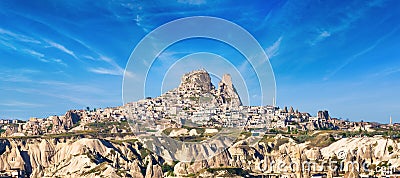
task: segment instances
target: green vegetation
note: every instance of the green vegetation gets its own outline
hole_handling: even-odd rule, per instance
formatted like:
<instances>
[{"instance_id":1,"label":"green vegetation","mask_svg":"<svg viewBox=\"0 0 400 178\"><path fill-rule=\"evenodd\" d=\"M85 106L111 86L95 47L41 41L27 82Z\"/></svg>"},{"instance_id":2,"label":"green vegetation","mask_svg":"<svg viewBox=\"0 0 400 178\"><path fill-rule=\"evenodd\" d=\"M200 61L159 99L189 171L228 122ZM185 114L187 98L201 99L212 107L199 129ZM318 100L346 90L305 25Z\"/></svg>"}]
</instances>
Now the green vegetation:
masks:
<instances>
[{"instance_id":1,"label":"green vegetation","mask_svg":"<svg viewBox=\"0 0 400 178\"><path fill-rule=\"evenodd\" d=\"M198 97L190 97L188 98L192 101L199 101L200 98Z\"/></svg>"},{"instance_id":2,"label":"green vegetation","mask_svg":"<svg viewBox=\"0 0 400 178\"><path fill-rule=\"evenodd\" d=\"M78 120L74 125L73 123L73 127L76 127L80 125L81 120ZM53 126L53 124L50 125Z\"/></svg>"},{"instance_id":3,"label":"green vegetation","mask_svg":"<svg viewBox=\"0 0 400 178\"><path fill-rule=\"evenodd\" d=\"M277 133L277 130L273 129L271 129L270 128L269 133Z\"/></svg>"},{"instance_id":4,"label":"green vegetation","mask_svg":"<svg viewBox=\"0 0 400 178\"><path fill-rule=\"evenodd\" d=\"M106 165L108 163L104 162L100 164L94 168L88 171L81 174L81 176L86 176L91 174L94 173L102 172L106 170L106 168L107 170Z\"/></svg>"},{"instance_id":5,"label":"green vegetation","mask_svg":"<svg viewBox=\"0 0 400 178\"><path fill-rule=\"evenodd\" d=\"M274 136L266 135L264 135L262 139L261 138L260 142L268 143L271 142L275 142L275 140Z\"/></svg>"},{"instance_id":6,"label":"green vegetation","mask_svg":"<svg viewBox=\"0 0 400 178\"><path fill-rule=\"evenodd\" d=\"M172 165L170 165L166 163L165 163L161 166L162 170L163 173L167 173L167 176L175 176L174 171L173 173L175 165L179 162L175 161L174 161Z\"/></svg>"},{"instance_id":7,"label":"green vegetation","mask_svg":"<svg viewBox=\"0 0 400 178\"><path fill-rule=\"evenodd\" d=\"M302 143L306 143L304 142L309 141L313 139L315 137L308 135L300 135L296 137L292 137L298 144Z\"/></svg>"},{"instance_id":8,"label":"green vegetation","mask_svg":"<svg viewBox=\"0 0 400 178\"><path fill-rule=\"evenodd\" d=\"M93 135L94 135L98 134L94 131L79 131L75 132L70 132L55 134L50 134L42 136L44 138L68 138L76 136Z\"/></svg>"},{"instance_id":9,"label":"green vegetation","mask_svg":"<svg viewBox=\"0 0 400 178\"><path fill-rule=\"evenodd\" d=\"M53 126L53 124L50 124L47 128L47 130L52 130Z\"/></svg>"},{"instance_id":10,"label":"green vegetation","mask_svg":"<svg viewBox=\"0 0 400 178\"><path fill-rule=\"evenodd\" d=\"M368 169L371 170L376 170L377 166L376 164L372 164L368 166Z\"/></svg>"},{"instance_id":11,"label":"green vegetation","mask_svg":"<svg viewBox=\"0 0 400 178\"><path fill-rule=\"evenodd\" d=\"M267 143L271 142L275 142L275 138L272 136L264 135L264 137L259 141Z\"/></svg>"},{"instance_id":12,"label":"green vegetation","mask_svg":"<svg viewBox=\"0 0 400 178\"><path fill-rule=\"evenodd\" d=\"M358 135L363 136L371 137L379 135L383 136L387 138L390 137L396 139L396 138L400 138L400 131L394 131L383 129L377 129L377 130L372 132L368 132L364 131L360 133L361 132L356 131L350 132L352 131L336 131L336 133L337 133L344 137L354 137Z\"/></svg>"},{"instance_id":13,"label":"green vegetation","mask_svg":"<svg viewBox=\"0 0 400 178\"><path fill-rule=\"evenodd\" d=\"M188 173L187 177L193 177L197 176L193 173L189 174Z\"/></svg>"},{"instance_id":14,"label":"green vegetation","mask_svg":"<svg viewBox=\"0 0 400 178\"><path fill-rule=\"evenodd\" d=\"M289 142L289 139L287 138L281 138L283 139L278 139L277 138L276 143L274 147L274 150L278 150L280 146L284 144Z\"/></svg>"},{"instance_id":15,"label":"green vegetation","mask_svg":"<svg viewBox=\"0 0 400 178\"><path fill-rule=\"evenodd\" d=\"M240 137L245 139L246 138L250 137L252 134L251 132L241 132L240 135Z\"/></svg>"},{"instance_id":16,"label":"green vegetation","mask_svg":"<svg viewBox=\"0 0 400 178\"><path fill-rule=\"evenodd\" d=\"M119 129L130 130L129 123L126 121L120 122L117 121L113 122L97 122L86 124L86 125L89 129L98 133L110 133L112 129L114 126Z\"/></svg>"},{"instance_id":17,"label":"green vegetation","mask_svg":"<svg viewBox=\"0 0 400 178\"><path fill-rule=\"evenodd\" d=\"M165 135L167 135L168 136L175 128L167 128L162 131Z\"/></svg>"},{"instance_id":18,"label":"green vegetation","mask_svg":"<svg viewBox=\"0 0 400 178\"><path fill-rule=\"evenodd\" d=\"M179 137L172 137L173 139L185 142L199 142L203 141L207 139L206 137L198 136L181 136Z\"/></svg>"},{"instance_id":19,"label":"green vegetation","mask_svg":"<svg viewBox=\"0 0 400 178\"><path fill-rule=\"evenodd\" d=\"M128 143L133 144L139 140L137 139L129 139L125 140L109 140L110 142L115 144L122 145L124 143Z\"/></svg>"},{"instance_id":20,"label":"green vegetation","mask_svg":"<svg viewBox=\"0 0 400 178\"><path fill-rule=\"evenodd\" d=\"M390 144L387 149L389 153L392 153L393 152L393 148Z\"/></svg>"},{"instance_id":21,"label":"green vegetation","mask_svg":"<svg viewBox=\"0 0 400 178\"><path fill-rule=\"evenodd\" d=\"M326 147L335 142L336 141L332 135L330 134L322 134L314 136L309 136L307 140L305 141L310 141L309 145L307 146L312 147Z\"/></svg>"},{"instance_id":22,"label":"green vegetation","mask_svg":"<svg viewBox=\"0 0 400 178\"><path fill-rule=\"evenodd\" d=\"M381 167L387 167L391 166L390 162L388 165L388 161L383 161L381 162L376 166Z\"/></svg>"},{"instance_id":23,"label":"green vegetation","mask_svg":"<svg viewBox=\"0 0 400 178\"><path fill-rule=\"evenodd\" d=\"M171 172L169 171L173 172L174 168L174 167L166 163L165 163L160 167L162 167L162 171L165 172Z\"/></svg>"},{"instance_id":24,"label":"green vegetation","mask_svg":"<svg viewBox=\"0 0 400 178\"><path fill-rule=\"evenodd\" d=\"M210 173L215 174L220 171L226 171L227 173L220 176L227 177L231 177L238 176L245 177L249 176L249 171L245 170L241 169L243 168L226 167L223 167L219 168L209 168L205 170Z\"/></svg>"},{"instance_id":25,"label":"green vegetation","mask_svg":"<svg viewBox=\"0 0 400 178\"><path fill-rule=\"evenodd\" d=\"M143 158L144 158L151 153L151 151L147 149L143 146L141 142L138 142L138 145L139 153L142 159Z\"/></svg>"},{"instance_id":26,"label":"green vegetation","mask_svg":"<svg viewBox=\"0 0 400 178\"><path fill-rule=\"evenodd\" d=\"M193 129L195 129L198 135L194 136L184 135L176 137L172 137L173 139L181 141L190 142L200 142L205 140L209 137L216 135L216 133L214 134L205 134L205 128L195 127L184 126L181 128L167 128L162 131L165 135L169 136L172 131L182 129L186 129L189 131Z\"/></svg>"}]
</instances>

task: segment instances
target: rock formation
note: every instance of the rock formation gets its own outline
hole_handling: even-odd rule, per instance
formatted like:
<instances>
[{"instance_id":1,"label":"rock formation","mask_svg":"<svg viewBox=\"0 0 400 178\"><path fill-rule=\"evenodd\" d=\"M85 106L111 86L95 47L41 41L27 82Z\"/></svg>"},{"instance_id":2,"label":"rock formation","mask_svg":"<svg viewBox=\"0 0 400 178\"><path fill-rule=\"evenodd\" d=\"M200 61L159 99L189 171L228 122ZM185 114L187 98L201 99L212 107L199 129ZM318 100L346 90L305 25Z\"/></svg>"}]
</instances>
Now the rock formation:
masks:
<instances>
[{"instance_id":1,"label":"rock formation","mask_svg":"<svg viewBox=\"0 0 400 178\"><path fill-rule=\"evenodd\" d=\"M199 70L196 70L185 74L181 79L181 83L179 87L179 89L184 90L198 90L202 92L211 92L216 88L212 85L210 76L206 70L202 69Z\"/></svg>"},{"instance_id":2,"label":"rock formation","mask_svg":"<svg viewBox=\"0 0 400 178\"><path fill-rule=\"evenodd\" d=\"M0 170L22 170L32 177L94 177L98 176L111 177L163 177L167 175L186 176L200 173L204 175L215 176L222 172L206 172L211 168L233 167L248 171L255 175L277 173L294 177L310 177L316 172L312 166L299 169L295 166L308 161L318 164L324 160L335 159L337 150L345 150L348 154L344 161L355 161L361 164L365 162L377 165L385 161L392 166L399 168L400 162L397 158L400 144L393 140L381 138L343 138L323 148L311 147L306 143L297 144L293 139L282 136L276 136L269 142L261 142L250 146L246 140L239 141L220 154L206 160L195 162L172 162L164 159L146 150L140 142L112 142L105 140L85 138L81 139L71 138L60 139L56 138L6 139L0 141ZM343 170L337 171L326 171L329 177L340 175L347 177L358 177L362 174L369 174L362 170L358 171L352 167L347 167ZM386 148L382 145L394 147L392 153L384 152ZM278 144L282 139L286 141L282 144Z\"/></svg>"},{"instance_id":3,"label":"rock formation","mask_svg":"<svg viewBox=\"0 0 400 178\"><path fill-rule=\"evenodd\" d=\"M226 75L223 75L222 79L219 83L218 89L218 93L217 94L222 105L223 104L231 104L235 106L239 106L242 105L240 98L231 80L231 76L228 74L224 74Z\"/></svg>"},{"instance_id":4,"label":"rock formation","mask_svg":"<svg viewBox=\"0 0 400 178\"><path fill-rule=\"evenodd\" d=\"M218 89L212 84L210 75L206 70L200 69L187 73L181 78L181 82L178 88L174 90L185 98L185 97L189 97L193 99L203 97L207 97L212 96L210 103L217 104L226 104L238 106L242 104L239 96L232 82L230 74L225 74L222 78L218 85Z\"/></svg>"}]
</instances>

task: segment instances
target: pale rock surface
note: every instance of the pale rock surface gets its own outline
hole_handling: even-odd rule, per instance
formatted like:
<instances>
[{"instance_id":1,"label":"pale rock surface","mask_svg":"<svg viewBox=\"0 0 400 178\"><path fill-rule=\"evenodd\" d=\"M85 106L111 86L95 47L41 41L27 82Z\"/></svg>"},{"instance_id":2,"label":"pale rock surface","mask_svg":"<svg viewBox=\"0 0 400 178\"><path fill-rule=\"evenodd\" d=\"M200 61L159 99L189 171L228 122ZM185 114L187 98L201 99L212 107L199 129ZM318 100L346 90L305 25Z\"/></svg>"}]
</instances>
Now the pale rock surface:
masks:
<instances>
[{"instance_id":1,"label":"pale rock surface","mask_svg":"<svg viewBox=\"0 0 400 178\"><path fill-rule=\"evenodd\" d=\"M224 74L226 75L223 75L222 79L219 84L218 88L218 92L217 94L222 105L223 104L229 104L234 106L238 106L242 105L242 103L238 94L232 82L231 77L229 74Z\"/></svg>"},{"instance_id":2,"label":"pale rock surface","mask_svg":"<svg viewBox=\"0 0 400 178\"><path fill-rule=\"evenodd\" d=\"M183 129L184 128L180 129L175 129L170 132L169 136L171 137L175 137L179 136L186 135L188 134L188 130L187 129Z\"/></svg>"},{"instance_id":3,"label":"pale rock surface","mask_svg":"<svg viewBox=\"0 0 400 178\"><path fill-rule=\"evenodd\" d=\"M18 168L27 172L33 177L129 177L161 177L165 176L160 165L169 164L173 163L166 161L162 158L145 150L140 142L114 144L105 140L84 138L80 139L72 138L54 138L52 139L30 139L24 140L10 139L0 140L0 170L8 170L14 168ZM347 152L346 161L366 162L377 165L385 160L393 166L400 168L400 159L399 142L381 137L343 138L325 147L310 147L309 143L298 144L289 138L278 134L272 139L276 141L266 143L261 142L251 146L247 140L238 141L224 151L211 158L205 160L193 162L177 162L173 171L178 177L202 172L202 175L210 175L204 172L207 168L230 167L236 167L255 172L289 173L294 177L301 175L305 177L311 177L312 172L292 170L281 170L276 163L283 163L287 165L291 163L300 163L309 160L325 160L335 157L341 149ZM357 177L366 172L355 172L350 169L346 168L345 177ZM284 139L287 141L278 147L277 139ZM201 149L195 149L190 151L206 152L211 150ZM330 171L328 177L336 176L337 172ZM393 149L390 153L388 149L390 145Z\"/></svg>"}]
</instances>

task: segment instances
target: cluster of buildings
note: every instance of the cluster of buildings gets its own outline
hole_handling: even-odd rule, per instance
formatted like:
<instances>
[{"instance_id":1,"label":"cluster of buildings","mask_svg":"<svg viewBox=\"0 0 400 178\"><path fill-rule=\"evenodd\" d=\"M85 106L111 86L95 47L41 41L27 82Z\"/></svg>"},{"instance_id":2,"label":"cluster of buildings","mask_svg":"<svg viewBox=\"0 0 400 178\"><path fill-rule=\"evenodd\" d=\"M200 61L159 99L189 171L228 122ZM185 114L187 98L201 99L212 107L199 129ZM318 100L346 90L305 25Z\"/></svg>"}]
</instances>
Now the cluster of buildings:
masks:
<instances>
[{"instance_id":1,"label":"cluster of buildings","mask_svg":"<svg viewBox=\"0 0 400 178\"><path fill-rule=\"evenodd\" d=\"M112 122L114 123L132 121L140 127L133 129L143 129L139 131L161 130L165 128L179 128L184 125L188 126L205 127L231 127L244 126L248 129L255 130L260 129L273 130L292 130L301 131L327 129L338 130L358 131L360 130L369 132L380 128L384 129L390 127L395 130L400 129L400 123L386 125L370 122L353 122L330 117L328 111L319 111L317 116L312 116L308 113L303 113L290 107L290 109L285 108L281 109L274 106L237 106L225 104L219 106L211 103L202 104L200 101L202 97L180 100L175 93L167 93L161 97L155 98L149 98L132 103L129 103L124 106L111 108L88 110L74 110L68 111L64 116L50 116L47 118L31 118L27 121L17 120L8 120L4 119L0 120L1 136L27 136L34 135L55 134L64 132L90 129L87 125L93 123ZM111 132L130 132L129 128L118 128L114 125Z\"/></svg>"},{"instance_id":2,"label":"cluster of buildings","mask_svg":"<svg viewBox=\"0 0 400 178\"><path fill-rule=\"evenodd\" d=\"M15 120L0 120L0 129L2 136L26 136L33 135L54 134L72 131L85 130L89 130L91 125L100 126L111 127L111 133L121 132L140 131L148 131L161 130L165 128L179 128L183 126L210 127L231 127L244 126L248 129L253 130L261 129L270 130L277 130L281 129L295 131L303 131L325 129L336 129L352 131L373 131L379 128L389 128L400 129L399 124L382 125L377 123L367 122L352 122L335 118L331 118L328 111L319 111L316 116L312 116L308 113L303 113L290 107L279 108L275 106L243 106L228 74L224 75L219 84L217 89L212 85L210 75L203 69L185 74L182 78L179 87L169 91L159 97L153 98L148 98L118 107L99 109L73 110L69 111L63 116L51 116L47 118L32 118L27 121ZM118 127L122 124L108 125L104 123L122 123L124 122L131 122L134 127ZM92 123L103 123L97 125Z\"/></svg>"},{"instance_id":3,"label":"cluster of buildings","mask_svg":"<svg viewBox=\"0 0 400 178\"><path fill-rule=\"evenodd\" d=\"M252 130L262 129L267 130L290 130L302 131L326 129L339 130L357 131L361 130L370 132L380 128L390 127L395 129L400 129L400 124L392 124L386 125L370 122L353 122L330 117L328 111L319 111L316 116L312 116L308 113L303 113L290 107L280 108L273 106L238 106L226 104L219 105L206 96L199 96L185 99L181 99L178 92L171 91L157 98L149 98L132 103L129 103L124 106L111 108L88 110L74 110L68 111L64 116L50 116L47 118L31 118L27 121L17 120L0 120L1 136L23 136L53 134L62 133L70 131L89 130L88 125L92 123L118 123L132 121L137 127L132 127L138 131L148 131L161 130L167 128L179 128L185 125L190 126L213 128L245 126L245 128ZM131 128L119 128L116 126L112 126L112 133L121 132L125 133L130 131ZM207 101L203 104L201 100Z\"/></svg>"},{"instance_id":4,"label":"cluster of buildings","mask_svg":"<svg viewBox=\"0 0 400 178\"><path fill-rule=\"evenodd\" d=\"M136 103L131 103L132 112L131 117L137 122L150 127L148 130L157 130L165 128L177 127L178 128L184 125L190 126L190 124L202 127L230 127L245 126L249 129L285 129L289 128L295 130L336 129L341 124L340 120L330 118L329 115L326 117L313 117L307 113L301 113L292 109L288 110L272 106L243 106L223 105L220 107L210 104L204 106L190 105L184 102L175 104L172 106L166 106L160 97L155 99L142 100Z\"/></svg>"},{"instance_id":5,"label":"cluster of buildings","mask_svg":"<svg viewBox=\"0 0 400 178\"><path fill-rule=\"evenodd\" d=\"M148 131L161 130L165 128L179 128L183 126L192 126L209 128L212 127L231 127L244 126L249 129L254 130L260 129L271 130L293 130L300 131L325 130L366 131L370 132L386 126L377 123L369 122L353 122L330 117L328 111L319 111L316 116L312 116L308 113L303 113L290 107L290 110L286 107L282 109L274 106L238 106L226 104L219 105L215 105L211 102L204 104L201 103L202 97L200 96L195 100L191 98L180 100L173 98L172 99L168 96L180 96L175 93L169 93L160 97L152 99L150 98L126 105L126 110L129 111L127 118L131 118L138 126L137 131Z\"/></svg>"},{"instance_id":6,"label":"cluster of buildings","mask_svg":"<svg viewBox=\"0 0 400 178\"><path fill-rule=\"evenodd\" d=\"M87 126L91 123L123 122L127 120L125 116L126 115L125 110L122 110L120 106L115 108L111 108L88 110L72 110L68 111L65 115L59 116L50 116L46 118L30 118L28 121L18 120L1 119L0 124L1 136L5 137L8 136L14 137L23 136L30 136L52 134L56 134L91 129ZM129 129L122 130L114 127L115 132L119 131L122 132L129 132Z\"/></svg>"}]
</instances>

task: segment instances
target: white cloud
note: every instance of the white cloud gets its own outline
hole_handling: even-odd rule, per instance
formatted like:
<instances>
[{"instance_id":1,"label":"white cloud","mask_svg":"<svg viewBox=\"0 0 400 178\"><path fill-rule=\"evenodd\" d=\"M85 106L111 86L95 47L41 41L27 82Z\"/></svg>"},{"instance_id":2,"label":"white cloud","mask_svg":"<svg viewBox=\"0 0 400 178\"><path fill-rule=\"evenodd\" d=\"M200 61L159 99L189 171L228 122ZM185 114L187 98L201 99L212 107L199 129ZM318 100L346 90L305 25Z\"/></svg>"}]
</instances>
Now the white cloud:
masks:
<instances>
[{"instance_id":1,"label":"white cloud","mask_svg":"<svg viewBox=\"0 0 400 178\"><path fill-rule=\"evenodd\" d=\"M33 56L41 58L45 56L44 54L37 52L33 50L28 49L24 49L25 52Z\"/></svg>"},{"instance_id":2,"label":"white cloud","mask_svg":"<svg viewBox=\"0 0 400 178\"><path fill-rule=\"evenodd\" d=\"M282 40L282 35L278 40L273 43L274 44L265 49L266 53L267 54L269 58L271 58L277 55L278 53L279 48Z\"/></svg>"},{"instance_id":3,"label":"white cloud","mask_svg":"<svg viewBox=\"0 0 400 178\"><path fill-rule=\"evenodd\" d=\"M89 71L100 74L118 75L123 75L124 73L124 69L117 64L113 59L103 55L99 55L99 59L107 63L113 67L113 69L108 69L100 67L98 68L90 68Z\"/></svg>"},{"instance_id":4,"label":"white cloud","mask_svg":"<svg viewBox=\"0 0 400 178\"><path fill-rule=\"evenodd\" d=\"M113 59L104 55L100 53L96 50L82 41L78 39L68 36L70 39L75 41L80 44L86 48L92 53L95 55L91 56L93 55L84 55L81 57L94 61L102 61L106 63L111 66L113 67L111 68L97 67L93 67L87 69L89 70L87 71L99 74L117 75L122 76L124 73L124 69L117 64ZM128 75L132 75L129 72L125 74Z\"/></svg>"},{"instance_id":5,"label":"white cloud","mask_svg":"<svg viewBox=\"0 0 400 178\"><path fill-rule=\"evenodd\" d=\"M68 64L66 64L63 60L59 59L53 59L52 61L56 63L64 66L68 66Z\"/></svg>"},{"instance_id":6,"label":"white cloud","mask_svg":"<svg viewBox=\"0 0 400 178\"><path fill-rule=\"evenodd\" d=\"M46 56L45 55L39 52L29 49L23 49L22 51L29 55L34 57L43 62L50 62L42 57Z\"/></svg>"},{"instance_id":7,"label":"white cloud","mask_svg":"<svg viewBox=\"0 0 400 178\"><path fill-rule=\"evenodd\" d=\"M389 68L388 68L382 71L375 73L372 75L370 76L377 77L383 77L398 73L400 72L400 68L396 67L396 68L391 67Z\"/></svg>"},{"instance_id":8,"label":"white cloud","mask_svg":"<svg viewBox=\"0 0 400 178\"><path fill-rule=\"evenodd\" d=\"M94 57L87 55L83 55L82 57L87 59L95 61L96 59Z\"/></svg>"},{"instance_id":9,"label":"white cloud","mask_svg":"<svg viewBox=\"0 0 400 178\"><path fill-rule=\"evenodd\" d=\"M124 72L123 70L115 69L108 69L100 67L98 68L89 68L88 70L91 72L99 74L103 74L114 75L121 76L125 73Z\"/></svg>"},{"instance_id":10,"label":"white cloud","mask_svg":"<svg viewBox=\"0 0 400 178\"><path fill-rule=\"evenodd\" d=\"M383 0L376 0L366 4L366 6L363 6L355 8L357 10L348 10L348 8L344 8L339 11L335 12L338 16L342 16L342 18L338 19L340 23L331 25L323 28L326 30L317 29L317 36L312 40L308 43L312 46L332 35L339 33L346 30L351 27L352 24L358 20L362 18L363 18L367 11L373 8L381 6L383 2Z\"/></svg>"},{"instance_id":11,"label":"white cloud","mask_svg":"<svg viewBox=\"0 0 400 178\"><path fill-rule=\"evenodd\" d=\"M0 40L0 44L4 44L3 45L14 50L17 50L17 48L13 45L12 44L2 40L1 38Z\"/></svg>"},{"instance_id":12,"label":"white cloud","mask_svg":"<svg viewBox=\"0 0 400 178\"><path fill-rule=\"evenodd\" d=\"M73 51L72 51L68 49L64 46L58 43L53 42L48 40L45 41L50 45L50 46L58 49L66 53L67 54L68 54L76 59L78 59L78 58Z\"/></svg>"},{"instance_id":13,"label":"white cloud","mask_svg":"<svg viewBox=\"0 0 400 178\"><path fill-rule=\"evenodd\" d=\"M324 31L320 33L319 37L324 38L331 36L331 32L330 34L328 31Z\"/></svg>"},{"instance_id":14,"label":"white cloud","mask_svg":"<svg viewBox=\"0 0 400 178\"><path fill-rule=\"evenodd\" d=\"M146 28L143 28L141 23L142 21L142 19L140 15L138 14L137 14L135 19L134 19L136 23L137 26L142 27L142 29L146 32L150 31Z\"/></svg>"},{"instance_id":15,"label":"white cloud","mask_svg":"<svg viewBox=\"0 0 400 178\"><path fill-rule=\"evenodd\" d=\"M327 80L331 77L333 76L338 72L344 68L353 61L363 55L364 55L377 47L382 41L386 39L392 35L397 31L400 29L400 26L398 26L389 33L375 41L375 43L374 43L363 50L351 56L343 63L332 72L328 74L328 75L323 78L323 80Z\"/></svg>"},{"instance_id":16,"label":"white cloud","mask_svg":"<svg viewBox=\"0 0 400 178\"><path fill-rule=\"evenodd\" d=\"M204 0L178 0L177 2L179 3L193 5L200 5L208 3Z\"/></svg>"},{"instance_id":17,"label":"white cloud","mask_svg":"<svg viewBox=\"0 0 400 178\"><path fill-rule=\"evenodd\" d=\"M313 46L319 42L322 41L327 38L331 36L332 34L333 33L326 30L319 30L318 35L314 40L310 41L310 45Z\"/></svg>"},{"instance_id":18,"label":"white cloud","mask_svg":"<svg viewBox=\"0 0 400 178\"><path fill-rule=\"evenodd\" d=\"M0 103L1 106L6 106L13 107L17 106L18 107L43 107L44 105L36 103L32 103L17 101L4 101Z\"/></svg>"},{"instance_id":19,"label":"white cloud","mask_svg":"<svg viewBox=\"0 0 400 178\"><path fill-rule=\"evenodd\" d=\"M15 33L4 29L2 28L0 28L0 34L9 36L10 37L21 42L25 42L30 43L40 44L41 42L33 38L20 34Z\"/></svg>"}]
</instances>

